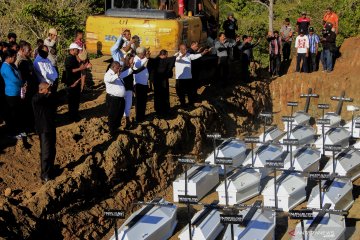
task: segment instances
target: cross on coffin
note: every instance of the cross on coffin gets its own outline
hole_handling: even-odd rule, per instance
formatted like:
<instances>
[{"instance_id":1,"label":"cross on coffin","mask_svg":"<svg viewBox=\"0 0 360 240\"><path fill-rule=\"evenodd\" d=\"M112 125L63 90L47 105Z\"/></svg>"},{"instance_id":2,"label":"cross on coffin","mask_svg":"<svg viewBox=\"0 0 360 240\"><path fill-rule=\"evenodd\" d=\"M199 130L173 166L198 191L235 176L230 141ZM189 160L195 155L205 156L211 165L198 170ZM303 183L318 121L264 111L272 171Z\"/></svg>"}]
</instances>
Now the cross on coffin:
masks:
<instances>
[{"instance_id":1,"label":"cross on coffin","mask_svg":"<svg viewBox=\"0 0 360 240\"><path fill-rule=\"evenodd\" d=\"M333 96L329 99L336 101L338 101L337 110L336 109L336 114L339 115L341 114L342 108L344 102L351 102L354 100L351 98L345 97L345 91L342 91L341 95L337 97L338 96Z\"/></svg>"},{"instance_id":2,"label":"cross on coffin","mask_svg":"<svg viewBox=\"0 0 360 240\"><path fill-rule=\"evenodd\" d=\"M348 213L348 211L338 210L330 210L331 205L330 203L326 203L321 209L313 209L311 210L319 212L318 214L312 222L308 228L307 231L315 231L315 230L322 220L326 213L340 215L347 215Z\"/></svg>"},{"instance_id":3,"label":"cross on coffin","mask_svg":"<svg viewBox=\"0 0 360 240\"><path fill-rule=\"evenodd\" d=\"M263 112L258 115L263 118L264 118L264 124L263 131L264 133L263 138L263 142L265 142L266 133L266 129L268 122L269 118L271 121L273 113L269 112Z\"/></svg>"},{"instance_id":4,"label":"cross on coffin","mask_svg":"<svg viewBox=\"0 0 360 240\"><path fill-rule=\"evenodd\" d=\"M313 94L312 92L312 88L310 88L309 87L308 92L307 94L302 94L301 93L300 98L306 98L306 104L305 102L304 112L307 113L308 113L309 108L310 104L311 98L319 98L319 95L317 94Z\"/></svg>"}]
</instances>

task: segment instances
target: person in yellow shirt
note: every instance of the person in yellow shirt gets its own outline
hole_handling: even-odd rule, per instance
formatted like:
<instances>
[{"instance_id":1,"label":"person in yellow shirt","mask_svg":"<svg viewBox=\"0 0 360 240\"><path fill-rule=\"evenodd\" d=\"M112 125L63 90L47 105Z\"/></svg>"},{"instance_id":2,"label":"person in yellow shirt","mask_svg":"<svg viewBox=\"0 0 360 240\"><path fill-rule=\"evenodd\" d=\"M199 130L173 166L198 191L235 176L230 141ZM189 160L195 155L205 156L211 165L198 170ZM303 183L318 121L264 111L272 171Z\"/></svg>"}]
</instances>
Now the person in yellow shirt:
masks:
<instances>
[{"instance_id":1,"label":"person in yellow shirt","mask_svg":"<svg viewBox=\"0 0 360 240\"><path fill-rule=\"evenodd\" d=\"M338 34L338 15L334 12L333 11L331 7L328 7L326 10L325 15L323 17L323 22L324 28L326 23L331 23L334 29L335 29L335 33Z\"/></svg>"}]
</instances>

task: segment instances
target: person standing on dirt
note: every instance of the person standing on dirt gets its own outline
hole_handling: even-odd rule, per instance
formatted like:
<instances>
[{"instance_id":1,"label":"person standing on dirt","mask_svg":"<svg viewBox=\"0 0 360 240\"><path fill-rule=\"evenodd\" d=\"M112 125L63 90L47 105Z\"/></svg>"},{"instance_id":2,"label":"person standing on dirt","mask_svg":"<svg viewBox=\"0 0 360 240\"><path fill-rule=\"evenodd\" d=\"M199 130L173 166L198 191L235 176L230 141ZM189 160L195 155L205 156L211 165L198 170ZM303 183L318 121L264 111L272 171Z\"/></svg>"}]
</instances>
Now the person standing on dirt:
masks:
<instances>
[{"instance_id":1,"label":"person standing on dirt","mask_svg":"<svg viewBox=\"0 0 360 240\"><path fill-rule=\"evenodd\" d=\"M136 54L137 54L134 59L134 70L139 70L137 69L144 68L139 72L135 74L134 73L135 90L136 102L135 106L136 114L135 120L138 124L145 120L145 115L147 99L148 87L149 73L147 67L148 60L150 56L150 54L149 50L143 47L138 47L136 50Z\"/></svg>"},{"instance_id":2,"label":"person standing on dirt","mask_svg":"<svg viewBox=\"0 0 360 240\"><path fill-rule=\"evenodd\" d=\"M15 50L9 49L4 52L4 61L1 66L1 70L0 71L5 84L5 98L7 106L7 119L6 124L8 125L10 134L14 134L15 139L20 139L27 135L22 131L24 130L23 117L23 103L21 98L24 86L24 82L21 80L20 75L15 65L17 54Z\"/></svg>"},{"instance_id":3,"label":"person standing on dirt","mask_svg":"<svg viewBox=\"0 0 360 240\"><path fill-rule=\"evenodd\" d=\"M327 24L323 30L323 35L321 39L321 41L323 48L321 55L321 60L323 67L323 72L331 72L333 69L334 54L337 50L336 43L336 33L334 32L332 27L333 27L331 23L327 23Z\"/></svg>"},{"instance_id":4,"label":"person standing on dirt","mask_svg":"<svg viewBox=\"0 0 360 240\"><path fill-rule=\"evenodd\" d=\"M278 31L274 31L272 35L270 32L266 40L269 42L269 46L270 72L273 77L278 77L280 73L281 57L281 48L282 44L280 36Z\"/></svg>"},{"instance_id":5,"label":"person standing on dirt","mask_svg":"<svg viewBox=\"0 0 360 240\"><path fill-rule=\"evenodd\" d=\"M225 33L226 38L234 40L236 39L236 31L238 30L237 19L234 18L234 14L233 13L229 13L227 17L227 21L226 19L223 24L223 29Z\"/></svg>"},{"instance_id":6,"label":"person standing on dirt","mask_svg":"<svg viewBox=\"0 0 360 240\"><path fill-rule=\"evenodd\" d=\"M310 25L310 20L311 22L310 18L307 17L307 13L306 12L302 12L301 17L297 19L297 31L300 35L300 31L303 30L303 34L306 35L308 35L308 29Z\"/></svg>"},{"instance_id":7,"label":"person standing on dirt","mask_svg":"<svg viewBox=\"0 0 360 240\"><path fill-rule=\"evenodd\" d=\"M82 48L73 42L69 47L69 54L65 60L65 73L66 71L65 84L67 85L68 103L69 114L69 118L71 122L76 122L80 121L79 110L80 103L81 87L80 80L81 82L82 71L87 68L87 64L80 64L78 60L77 56Z\"/></svg>"},{"instance_id":8,"label":"person standing on dirt","mask_svg":"<svg viewBox=\"0 0 360 240\"><path fill-rule=\"evenodd\" d=\"M121 72L121 66L119 62L115 61L111 63L111 64L109 69L104 76L104 80L106 88L106 105L108 109L108 122L110 134L113 137L115 137L121 124L121 120L124 114L125 104L125 100L124 98L126 89L125 88L125 84L123 78L128 76L133 72L132 68L128 68L123 72Z\"/></svg>"},{"instance_id":9,"label":"person standing on dirt","mask_svg":"<svg viewBox=\"0 0 360 240\"><path fill-rule=\"evenodd\" d=\"M34 127L34 118L32 106L32 98L38 91L38 86L39 82L37 80L33 63L31 59L32 51L30 43L21 40L20 44L20 48L17 59L15 63L19 71L21 79L23 80L26 86L26 90L24 100L23 98L24 104L24 113L28 118L26 122L25 121L26 129L28 132L32 131Z\"/></svg>"},{"instance_id":10,"label":"person standing on dirt","mask_svg":"<svg viewBox=\"0 0 360 240\"><path fill-rule=\"evenodd\" d=\"M154 85L154 107L157 115L161 117L166 117L170 110L169 82L169 78L173 76L173 72L172 70L174 66L175 62L175 57L168 57L168 52L163 49L155 59L150 59L149 61L150 77L153 81Z\"/></svg>"},{"instance_id":11,"label":"person standing on dirt","mask_svg":"<svg viewBox=\"0 0 360 240\"><path fill-rule=\"evenodd\" d=\"M283 60L283 62L288 62L290 59L291 49L291 45L292 41L293 31L292 27L290 23L290 19L288 18L286 18L283 25L280 30L280 34L282 42Z\"/></svg>"},{"instance_id":12,"label":"person standing on dirt","mask_svg":"<svg viewBox=\"0 0 360 240\"><path fill-rule=\"evenodd\" d=\"M223 88L224 87L226 86L228 81L229 63L229 54L233 47L234 47L239 43L240 39L241 38L237 38L236 41L230 40L232 39L227 39L227 38L224 32L220 32L218 36L218 38L215 42L215 48L217 52L218 61L217 74L217 80L222 83Z\"/></svg>"},{"instance_id":13,"label":"person standing on dirt","mask_svg":"<svg viewBox=\"0 0 360 240\"><path fill-rule=\"evenodd\" d=\"M323 17L323 26L326 27L326 23L331 23L334 29L335 29L335 33L338 34L338 29L339 23L338 25L339 18L337 14L333 11L331 7L328 7L325 12L324 16Z\"/></svg>"},{"instance_id":14,"label":"person standing on dirt","mask_svg":"<svg viewBox=\"0 0 360 240\"><path fill-rule=\"evenodd\" d=\"M44 41L44 45L48 47L48 58L54 67L57 68L57 39L58 41L57 30L54 28L50 28L48 32L48 36Z\"/></svg>"},{"instance_id":15,"label":"person standing on dirt","mask_svg":"<svg viewBox=\"0 0 360 240\"><path fill-rule=\"evenodd\" d=\"M54 163L56 155L56 126L55 122L56 116L56 102L54 96L51 92L51 87L47 82L43 82L39 84L39 88L38 93L33 96L32 101L32 105L34 113L35 123L35 129L37 134L39 135L40 145L41 180L46 182L50 180L54 177Z\"/></svg>"},{"instance_id":16,"label":"person standing on dirt","mask_svg":"<svg viewBox=\"0 0 360 240\"><path fill-rule=\"evenodd\" d=\"M320 41L320 39L318 35L315 32L313 27L310 27L309 30L309 36L308 34L309 42L309 60L310 72L314 72L317 71L317 63L318 49Z\"/></svg>"},{"instance_id":17,"label":"person standing on dirt","mask_svg":"<svg viewBox=\"0 0 360 240\"><path fill-rule=\"evenodd\" d=\"M185 98L186 94L188 97L188 101L190 106L194 104L195 101L194 84L192 77L192 68L191 61L201 57L209 52L209 49L205 49L202 53L195 54L191 54L187 52L187 48L185 44L179 44L179 52L174 55L176 57L175 64L176 86L176 92L180 101L180 105L182 108L186 107L186 103Z\"/></svg>"},{"instance_id":18,"label":"person standing on dirt","mask_svg":"<svg viewBox=\"0 0 360 240\"><path fill-rule=\"evenodd\" d=\"M295 43L295 47L297 50L297 57L296 68L296 72L300 72L301 69L303 69L303 72L307 73L308 71L308 63L307 59L309 55L309 40L305 33L303 29L300 30L300 35L296 37ZM301 64L302 61L302 68L300 68Z\"/></svg>"},{"instance_id":19,"label":"person standing on dirt","mask_svg":"<svg viewBox=\"0 0 360 240\"><path fill-rule=\"evenodd\" d=\"M127 29L123 31L123 32L118 38L115 44L110 49L113 60L119 62L122 66L123 64L124 58L126 53L130 50L131 50L131 46L134 42L134 39L131 39L131 34L130 30Z\"/></svg>"}]
</instances>

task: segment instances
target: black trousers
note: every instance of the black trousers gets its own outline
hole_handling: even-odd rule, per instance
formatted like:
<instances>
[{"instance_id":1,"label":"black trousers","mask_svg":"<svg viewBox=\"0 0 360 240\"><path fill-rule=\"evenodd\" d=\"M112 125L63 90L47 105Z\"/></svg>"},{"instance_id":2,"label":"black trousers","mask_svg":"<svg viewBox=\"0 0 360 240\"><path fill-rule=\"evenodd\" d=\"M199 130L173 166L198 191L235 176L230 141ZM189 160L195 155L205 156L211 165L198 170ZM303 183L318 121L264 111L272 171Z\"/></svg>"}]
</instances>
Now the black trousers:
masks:
<instances>
[{"instance_id":1,"label":"black trousers","mask_svg":"<svg viewBox=\"0 0 360 240\"><path fill-rule=\"evenodd\" d=\"M160 78L158 79L154 79L154 106L156 113L160 115L164 115L168 113L170 109L169 92L169 80L166 78Z\"/></svg>"},{"instance_id":2,"label":"black trousers","mask_svg":"<svg viewBox=\"0 0 360 240\"><path fill-rule=\"evenodd\" d=\"M282 47L283 51L283 61L286 61L290 59L291 47L291 41L287 42L284 42Z\"/></svg>"},{"instance_id":3,"label":"black trousers","mask_svg":"<svg viewBox=\"0 0 360 240\"><path fill-rule=\"evenodd\" d=\"M303 72L307 73L308 71L308 65L307 60L306 53L298 53L297 56L296 68L296 72L300 72L301 69L303 70ZM301 67L300 69L301 63L302 61L302 68Z\"/></svg>"},{"instance_id":4,"label":"black trousers","mask_svg":"<svg viewBox=\"0 0 360 240\"><path fill-rule=\"evenodd\" d=\"M106 97L106 105L108 109L108 123L110 134L113 135L115 134L117 129L119 128L121 124L121 120L123 116L125 107L125 99L122 97L118 97L107 94Z\"/></svg>"},{"instance_id":5,"label":"black trousers","mask_svg":"<svg viewBox=\"0 0 360 240\"><path fill-rule=\"evenodd\" d=\"M219 57L218 62L218 63L217 82L223 84L221 85L226 86L228 81L229 65L229 61L228 57Z\"/></svg>"},{"instance_id":6,"label":"black trousers","mask_svg":"<svg viewBox=\"0 0 360 240\"><path fill-rule=\"evenodd\" d=\"M310 53L309 60L309 65L310 69L309 67L310 72L318 71L317 70L317 54L315 53Z\"/></svg>"},{"instance_id":7,"label":"black trousers","mask_svg":"<svg viewBox=\"0 0 360 240\"><path fill-rule=\"evenodd\" d=\"M53 173L54 164L56 153L56 130L53 131L39 134L40 144L40 148L41 168L41 177L42 179L51 177L52 171Z\"/></svg>"},{"instance_id":8,"label":"black trousers","mask_svg":"<svg viewBox=\"0 0 360 240\"><path fill-rule=\"evenodd\" d=\"M271 74L274 75L279 75L280 73L281 60L281 56L280 54L276 55L274 54L270 54L270 66Z\"/></svg>"},{"instance_id":9,"label":"black trousers","mask_svg":"<svg viewBox=\"0 0 360 240\"><path fill-rule=\"evenodd\" d=\"M23 102L20 96L6 96L7 110L7 112L8 116L6 117L8 126L11 134L17 134L24 131L24 124L25 118L24 120L22 115L23 111Z\"/></svg>"},{"instance_id":10,"label":"black trousers","mask_svg":"<svg viewBox=\"0 0 360 240\"><path fill-rule=\"evenodd\" d=\"M79 117L80 96L81 92L81 87L79 83L76 87L69 87L67 91L68 93L68 100L69 116L71 120L77 120Z\"/></svg>"},{"instance_id":11,"label":"black trousers","mask_svg":"<svg viewBox=\"0 0 360 240\"><path fill-rule=\"evenodd\" d=\"M191 79L176 79L176 92L180 102L181 106L184 107L186 103L185 97L188 96L188 102L190 105L194 103L195 99L194 86L193 80Z\"/></svg>"},{"instance_id":12,"label":"black trousers","mask_svg":"<svg viewBox=\"0 0 360 240\"><path fill-rule=\"evenodd\" d=\"M136 102L135 104L136 118L135 118L137 122L141 122L145 120L145 115L147 99L148 86L147 85L137 84L135 86L135 92Z\"/></svg>"}]
</instances>

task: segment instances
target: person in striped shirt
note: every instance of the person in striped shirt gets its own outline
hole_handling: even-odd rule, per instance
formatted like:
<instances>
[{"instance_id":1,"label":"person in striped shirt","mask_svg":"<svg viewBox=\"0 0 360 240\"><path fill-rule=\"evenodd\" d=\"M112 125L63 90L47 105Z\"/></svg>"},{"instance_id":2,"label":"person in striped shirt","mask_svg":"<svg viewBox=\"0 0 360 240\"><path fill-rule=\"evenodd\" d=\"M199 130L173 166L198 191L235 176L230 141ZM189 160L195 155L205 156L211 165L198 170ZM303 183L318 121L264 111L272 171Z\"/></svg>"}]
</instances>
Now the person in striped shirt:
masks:
<instances>
[{"instance_id":1,"label":"person in striped shirt","mask_svg":"<svg viewBox=\"0 0 360 240\"><path fill-rule=\"evenodd\" d=\"M308 37L309 41L309 66L310 72L318 71L317 70L317 62L318 48L320 40L319 36L316 34L313 27L310 27L309 29L309 33Z\"/></svg>"}]
</instances>

